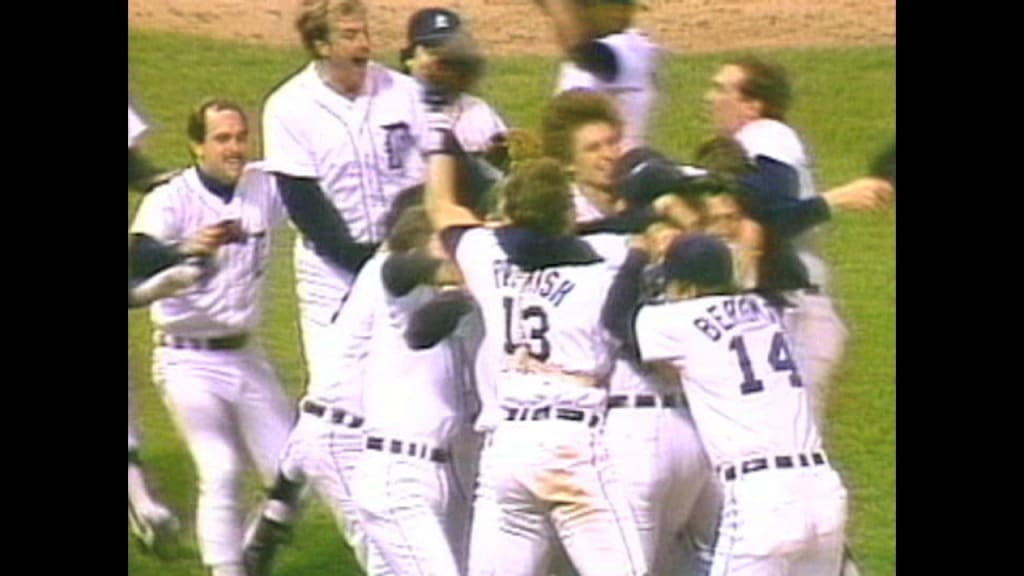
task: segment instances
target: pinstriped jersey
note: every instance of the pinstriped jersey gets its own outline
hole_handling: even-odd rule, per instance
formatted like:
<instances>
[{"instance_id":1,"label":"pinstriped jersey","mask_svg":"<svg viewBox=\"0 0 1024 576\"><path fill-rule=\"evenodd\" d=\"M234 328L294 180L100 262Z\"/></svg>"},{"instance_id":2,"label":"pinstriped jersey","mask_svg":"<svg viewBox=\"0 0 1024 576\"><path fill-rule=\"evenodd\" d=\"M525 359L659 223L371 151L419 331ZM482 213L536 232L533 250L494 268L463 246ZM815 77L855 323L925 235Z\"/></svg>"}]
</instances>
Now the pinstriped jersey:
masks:
<instances>
[{"instance_id":1,"label":"pinstriped jersey","mask_svg":"<svg viewBox=\"0 0 1024 576\"><path fill-rule=\"evenodd\" d=\"M499 404L524 406L562 404L588 408L601 408L606 398L606 389L580 386L516 372L513 368L515 351L521 347L531 358L572 374L590 376L603 383L611 368L610 336L600 323L600 315L613 275L611 268L602 260L586 264L563 264L527 271L511 263L494 230L477 227L463 232L455 251L455 259L461 269L467 286L482 310L486 336L480 354L488 354L490 369L498 373L496 394Z\"/></svg>"},{"instance_id":2,"label":"pinstriped jersey","mask_svg":"<svg viewBox=\"0 0 1024 576\"><path fill-rule=\"evenodd\" d=\"M556 93L579 88L604 92L613 98L624 122L623 145L625 150L644 144L649 120L656 98L655 78L659 59L658 48L644 33L632 28L622 32L608 35L596 40L609 48L616 57L618 74L614 80L607 82L569 62L562 63Z\"/></svg>"},{"instance_id":3,"label":"pinstriped jersey","mask_svg":"<svg viewBox=\"0 0 1024 576\"><path fill-rule=\"evenodd\" d=\"M453 121L453 132L463 149L469 153L481 153L487 150L494 136L508 132L507 126L503 120L492 107L483 100L471 94L462 94L446 109Z\"/></svg>"},{"instance_id":4,"label":"pinstriped jersey","mask_svg":"<svg viewBox=\"0 0 1024 576\"><path fill-rule=\"evenodd\" d=\"M716 296L643 306L636 317L636 337L643 362L668 361L678 370L698 429L713 464L736 462L755 457L804 453L820 449L821 442L801 376L792 354L792 348L778 315L763 298L752 294Z\"/></svg>"},{"instance_id":5,"label":"pinstriped jersey","mask_svg":"<svg viewBox=\"0 0 1024 576\"><path fill-rule=\"evenodd\" d=\"M424 124L418 85L410 78L373 63L368 66L365 93L351 100L333 91L319 78L315 63L311 63L277 89L267 100L263 118L264 152L268 171L306 178L315 178L346 224L353 238L362 243L381 242L384 238L384 219L398 194L404 189L423 182L424 166L418 147ZM295 252L296 277L300 299L312 303L322 302L321 311L311 319L327 324L351 286L353 275L329 265L298 237Z\"/></svg>"},{"instance_id":6,"label":"pinstriped jersey","mask_svg":"<svg viewBox=\"0 0 1024 576\"><path fill-rule=\"evenodd\" d=\"M286 213L271 176L257 163L250 163L246 167L230 201L226 203L203 186L194 167L154 190L143 199L131 228L131 233L147 235L166 244L180 243L195 235L201 228L227 220L239 220L244 234L244 240L220 246L213 258L211 272L197 284L176 296L165 298L153 303L150 308L154 326L165 332L186 337L209 338L232 334L255 328L260 318L263 280L269 261L272 228L285 219Z\"/></svg>"}]
</instances>

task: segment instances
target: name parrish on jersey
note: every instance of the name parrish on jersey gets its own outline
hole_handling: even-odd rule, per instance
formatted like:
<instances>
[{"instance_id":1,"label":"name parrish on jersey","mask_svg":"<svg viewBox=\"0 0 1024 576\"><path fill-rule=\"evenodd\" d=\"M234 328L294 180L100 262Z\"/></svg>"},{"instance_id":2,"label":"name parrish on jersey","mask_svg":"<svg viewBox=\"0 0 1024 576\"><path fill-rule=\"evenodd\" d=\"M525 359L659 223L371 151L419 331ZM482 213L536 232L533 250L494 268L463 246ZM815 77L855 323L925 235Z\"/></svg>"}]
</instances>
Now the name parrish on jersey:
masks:
<instances>
[{"instance_id":1,"label":"name parrish on jersey","mask_svg":"<svg viewBox=\"0 0 1024 576\"><path fill-rule=\"evenodd\" d=\"M708 306L704 314L693 319L693 325L701 332L712 341L716 342L737 327L757 323L771 323L781 326L781 319L775 311L767 307L761 305L757 299L747 295L740 295Z\"/></svg>"},{"instance_id":2,"label":"name parrish on jersey","mask_svg":"<svg viewBox=\"0 0 1024 576\"><path fill-rule=\"evenodd\" d=\"M576 285L572 280L563 277L557 269L541 269L530 271L523 271L513 264L506 260L494 260L493 265L493 273L495 288L509 289L523 295L534 294L550 302L555 306L560 305L568 294L572 292Z\"/></svg>"}]
</instances>

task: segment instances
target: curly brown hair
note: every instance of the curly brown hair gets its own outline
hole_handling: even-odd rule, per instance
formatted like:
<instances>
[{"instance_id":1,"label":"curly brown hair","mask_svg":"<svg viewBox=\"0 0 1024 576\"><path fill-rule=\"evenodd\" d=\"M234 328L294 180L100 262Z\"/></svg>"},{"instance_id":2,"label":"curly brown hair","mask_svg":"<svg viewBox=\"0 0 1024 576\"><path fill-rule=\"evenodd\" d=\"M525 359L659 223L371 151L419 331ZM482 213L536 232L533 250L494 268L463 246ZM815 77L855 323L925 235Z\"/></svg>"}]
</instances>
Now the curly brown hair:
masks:
<instances>
[{"instance_id":1,"label":"curly brown hair","mask_svg":"<svg viewBox=\"0 0 1024 576\"><path fill-rule=\"evenodd\" d=\"M513 225L552 235L560 235L570 230L572 224L570 184L567 176L558 161L552 158L538 158L524 161L518 164L503 185L503 206L504 214Z\"/></svg>"},{"instance_id":2,"label":"curly brown hair","mask_svg":"<svg viewBox=\"0 0 1024 576\"><path fill-rule=\"evenodd\" d=\"M576 89L560 93L550 101L543 115L541 129L541 150L544 155L559 160L564 166L573 162L574 138L577 131L585 125L597 123L608 123L621 132L623 124L621 117L611 99L605 95L595 91Z\"/></svg>"}]
</instances>

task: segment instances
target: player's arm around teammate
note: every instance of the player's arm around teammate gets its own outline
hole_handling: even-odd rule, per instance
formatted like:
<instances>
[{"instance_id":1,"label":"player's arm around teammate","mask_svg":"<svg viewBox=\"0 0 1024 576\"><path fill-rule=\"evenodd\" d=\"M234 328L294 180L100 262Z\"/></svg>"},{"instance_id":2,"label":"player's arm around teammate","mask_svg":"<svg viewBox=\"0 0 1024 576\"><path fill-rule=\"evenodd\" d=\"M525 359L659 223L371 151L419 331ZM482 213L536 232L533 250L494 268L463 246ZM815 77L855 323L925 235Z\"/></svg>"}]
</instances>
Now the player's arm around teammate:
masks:
<instances>
[{"instance_id":1,"label":"player's arm around teammate","mask_svg":"<svg viewBox=\"0 0 1024 576\"><path fill-rule=\"evenodd\" d=\"M201 255L210 261L202 281L182 293L156 302L151 309L154 327L154 378L192 455L200 479L196 527L202 559L215 576L242 576L242 519L240 481L247 460L252 459L265 483L270 483L292 419L290 403L253 333L260 318L262 287L270 253L271 231L287 217L271 177L257 164L247 164L249 131L246 115L238 105L225 100L210 99L199 104L189 117L188 134L196 165L155 190L143 200L130 231L164 247L178 245L184 253Z\"/></svg>"}]
</instances>

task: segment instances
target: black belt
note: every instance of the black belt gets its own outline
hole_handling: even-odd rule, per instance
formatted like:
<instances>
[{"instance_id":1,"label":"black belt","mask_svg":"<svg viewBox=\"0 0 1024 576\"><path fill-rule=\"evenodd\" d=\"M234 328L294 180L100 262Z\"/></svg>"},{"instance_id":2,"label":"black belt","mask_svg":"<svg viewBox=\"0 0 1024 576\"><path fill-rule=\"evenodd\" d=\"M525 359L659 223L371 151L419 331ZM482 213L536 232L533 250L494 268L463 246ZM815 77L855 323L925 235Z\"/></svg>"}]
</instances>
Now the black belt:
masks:
<instances>
[{"instance_id":1,"label":"black belt","mask_svg":"<svg viewBox=\"0 0 1024 576\"><path fill-rule=\"evenodd\" d=\"M162 332L158 332L155 337L155 341L158 346L180 349L205 350L232 350L244 348L249 340L249 335L244 333L216 338L205 339L184 337L167 334Z\"/></svg>"},{"instance_id":2,"label":"black belt","mask_svg":"<svg viewBox=\"0 0 1024 576\"><path fill-rule=\"evenodd\" d=\"M646 408L661 407L672 408L680 406L686 406L685 400L679 393L674 394L664 394L658 395L646 394L624 395L613 395L608 398L607 406L609 409L618 408Z\"/></svg>"},{"instance_id":3,"label":"black belt","mask_svg":"<svg viewBox=\"0 0 1024 576\"><path fill-rule=\"evenodd\" d=\"M440 448L432 447L424 443L406 442L392 439L388 440L381 437L370 436L366 440L365 449L383 452L387 452L397 455L403 455L427 460L438 463L443 463L449 461L450 455L447 450Z\"/></svg>"},{"instance_id":4,"label":"black belt","mask_svg":"<svg viewBox=\"0 0 1024 576\"><path fill-rule=\"evenodd\" d=\"M738 465L728 465L720 468L719 472L724 481L734 481L740 473L744 475L771 468L782 469L794 468L798 466L802 467L817 466L826 464L827 460L823 452L818 451L808 454L804 453L793 456L786 455L782 456L753 458L742 462Z\"/></svg>"},{"instance_id":5,"label":"black belt","mask_svg":"<svg viewBox=\"0 0 1024 576\"><path fill-rule=\"evenodd\" d=\"M301 410L306 413L321 417L330 411L330 419L333 423L343 425L350 428L358 428L362 426L365 418L339 408L330 408L310 400L304 400L301 406Z\"/></svg>"},{"instance_id":6,"label":"black belt","mask_svg":"<svg viewBox=\"0 0 1024 576\"><path fill-rule=\"evenodd\" d=\"M521 408L503 407L506 413L505 420L510 421L533 421L553 419L582 422L587 422L588 426L593 427L597 425L600 421L600 416L587 410L567 408L553 408L549 406L538 408ZM590 418L586 418L589 412Z\"/></svg>"}]
</instances>

